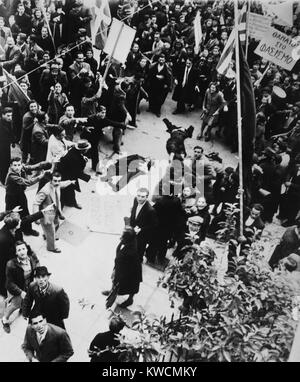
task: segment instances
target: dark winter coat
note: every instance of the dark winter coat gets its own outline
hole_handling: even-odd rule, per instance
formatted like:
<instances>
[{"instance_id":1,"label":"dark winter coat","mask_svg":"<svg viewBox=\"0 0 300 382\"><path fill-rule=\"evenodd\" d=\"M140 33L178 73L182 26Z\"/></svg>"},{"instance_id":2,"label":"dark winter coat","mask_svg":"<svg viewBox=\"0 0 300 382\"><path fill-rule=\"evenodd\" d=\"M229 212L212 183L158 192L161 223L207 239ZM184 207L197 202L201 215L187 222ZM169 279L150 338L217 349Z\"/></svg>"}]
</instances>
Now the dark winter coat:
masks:
<instances>
[{"instance_id":1,"label":"dark winter coat","mask_svg":"<svg viewBox=\"0 0 300 382\"><path fill-rule=\"evenodd\" d=\"M75 180L77 181L75 185L75 190L80 191L80 187L78 181L79 178L86 182L90 181L90 176L84 173L85 165L86 167L86 162L83 156L81 151L76 149L75 147L72 147L65 156L61 158L60 162L58 164L57 169L62 176L62 180Z\"/></svg>"},{"instance_id":2,"label":"dark winter coat","mask_svg":"<svg viewBox=\"0 0 300 382\"><path fill-rule=\"evenodd\" d=\"M195 101L195 88L198 83L197 75L197 71L192 67L190 68L188 76L184 87L182 86L183 84L184 77L186 66L181 66L179 70L175 74L175 76L178 82L174 90L173 97L172 97L174 101L178 101L189 104L193 104Z\"/></svg>"},{"instance_id":3,"label":"dark winter coat","mask_svg":"<svg viewBox=\"0 0 300 382\"><path fill-rule=\"evenodd\" d=\"M8 261L14 257L15 249L15 242L24 238L21 231L17 229L15 236L13 236L5 224L0 230L0 295L6 296L6 266Z\"/></svg>"},{"instance_id":4,"label":"dark winter coat","mask_svg":"<svg viewBox=\"0 0 300 382\"><path fill-rule=\"evenodd\" d=\"M32 282L29 287L23 304L23 313L24 317L30 317L31 312L36 309L42 313L47 320L47 322L58 326L64 329L64 325L63 320L69 317L69 312L70 304L68 296L62 287L58 286L54 284L50 283L45 295L42 295L38 286L37 282Z\"/></svg>"},{"instance_id":5,"label":"dark winter coat","mask_svg":"<svg viewBox=\"0 0 300 382\"><path fill-rule=\"evenodd\" d=\"M120 243L117 248L116 253L115 263L113 285L119 283L118 295L136 294L139 290L139 285L142 280L142 267L140 259L137 251L136 238L134 241L130 243L126 244Z\"/></svg>"}]
</instances>

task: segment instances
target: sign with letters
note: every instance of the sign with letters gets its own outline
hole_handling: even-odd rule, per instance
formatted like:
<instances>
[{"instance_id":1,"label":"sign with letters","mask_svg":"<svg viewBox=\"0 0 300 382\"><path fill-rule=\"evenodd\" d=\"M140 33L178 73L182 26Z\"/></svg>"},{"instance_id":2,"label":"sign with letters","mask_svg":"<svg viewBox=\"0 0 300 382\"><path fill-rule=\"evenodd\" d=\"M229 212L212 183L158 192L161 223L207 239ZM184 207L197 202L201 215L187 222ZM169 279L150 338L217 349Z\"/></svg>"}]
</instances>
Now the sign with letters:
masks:
<instances>
[{"instance_id":1,"label":"sign with letters","mask_svg":"<svg viewBox=\"0 0 300 382\"><path fill-rule=\"evenodd\" d=\"M287 70L292 70L297 60L297 58L294 53L299 47L300 41L285 34L272 27L269 31L260 42L255 51L256 54L273 63Z\"/></svg>"},{"instance_id":2,"label":"sign with letters","mask_svg":"<svg viewBox=\"0 0 300 382\"><path fill-rule=\"evenodd\" d=\"M257 40L259 40L263 39L270 29L271 21L270 17L250 12L249 15L248 21L249 29L249 33L251 37Z\"/></svg>"}]
</instances>

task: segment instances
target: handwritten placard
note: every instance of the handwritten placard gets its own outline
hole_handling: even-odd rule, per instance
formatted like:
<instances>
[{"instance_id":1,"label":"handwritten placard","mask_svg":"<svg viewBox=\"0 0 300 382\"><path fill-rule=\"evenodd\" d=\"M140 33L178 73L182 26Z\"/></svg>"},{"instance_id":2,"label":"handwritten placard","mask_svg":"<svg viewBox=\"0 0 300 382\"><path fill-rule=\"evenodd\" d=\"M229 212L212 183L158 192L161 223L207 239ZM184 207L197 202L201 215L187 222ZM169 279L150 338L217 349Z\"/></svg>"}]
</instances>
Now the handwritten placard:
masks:
<instances>
[{"instance_id":1,"label":"handwritten placard","mask_svg":"<svg viewBox=\"0 0 300 382\"><path fill-rule=\"evenodd\" d=\"M272 62L279 66L280 66L287 70L292 70L296 62L295 58L297 58L293 53L297 48L299 46L300 42L293 38L281 32L274 28L270 28L269 32L265 36L260 42L255 51L255 53L267 60Z\"/></svg>"}]
</instances>

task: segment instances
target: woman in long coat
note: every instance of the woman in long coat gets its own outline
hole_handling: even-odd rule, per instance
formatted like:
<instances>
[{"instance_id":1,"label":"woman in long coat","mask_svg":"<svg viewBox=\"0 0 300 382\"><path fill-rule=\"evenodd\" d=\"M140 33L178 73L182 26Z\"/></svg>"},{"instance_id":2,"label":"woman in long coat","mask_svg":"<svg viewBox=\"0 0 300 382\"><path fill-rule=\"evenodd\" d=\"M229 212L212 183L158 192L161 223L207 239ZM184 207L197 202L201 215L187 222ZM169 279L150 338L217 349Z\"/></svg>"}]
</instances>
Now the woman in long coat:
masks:
<instances>
[{"instance_id":1,"label":"woman in long coat","mask_svg":"<svg viewBox=\"0 0 300 382\"><path fill-rule=\"evenodd\" d=\"M128 299L118 306L124 308L133 304L133 296L138 293L140 283L142 280L142 266L138 255L137 248L136 233L132 227L126 227L121 238L121 240L116 250L115 266L113 276L113 288L116 287L118 291L117 294L122 296L129 295Z\"/></svg>"}]
</instances>

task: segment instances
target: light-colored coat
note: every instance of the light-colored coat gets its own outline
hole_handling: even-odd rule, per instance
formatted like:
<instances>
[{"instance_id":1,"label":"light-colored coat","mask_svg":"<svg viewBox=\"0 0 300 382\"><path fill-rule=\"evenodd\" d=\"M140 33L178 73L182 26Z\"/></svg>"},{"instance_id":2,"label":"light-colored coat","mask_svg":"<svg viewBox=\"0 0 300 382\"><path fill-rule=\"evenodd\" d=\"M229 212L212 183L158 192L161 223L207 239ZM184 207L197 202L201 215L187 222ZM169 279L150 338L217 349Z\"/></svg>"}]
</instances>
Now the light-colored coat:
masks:
<instances>
[{"instance_id":1,"label":"light-colored coat","mask_svg":"<svg viewBox=\"0 0 300 382\"><path fill-rule=\"evenodd\" d=\"M73 183L69 180L61 182L57 190L58 192L58 198L59 204L57 207L56 204L55 189L49 181L36 195L35 200L33 204L33 213L39 212L41 210L45 208L54 202L53 209L44 212L43 222L46 224L50 224L54 222L56 216L58 211L61 211L60 196L60 189L67 187Z\"/></svg>"},{"instance_id":2,"label":"light-colored coat","mask_svg":"<svg viewBox=\"0 0 300 382\"><path fill-rule=\"evenodd\" d=\"M65 139L61 140L57 139L54 135L51 135L48 142L48 147L47 152L46 161L53 163L54 162L58 162L62 156L63 156L67 153L68 149L74 145L74 143L70 141Z\"/></svg>"}]
</instances>

